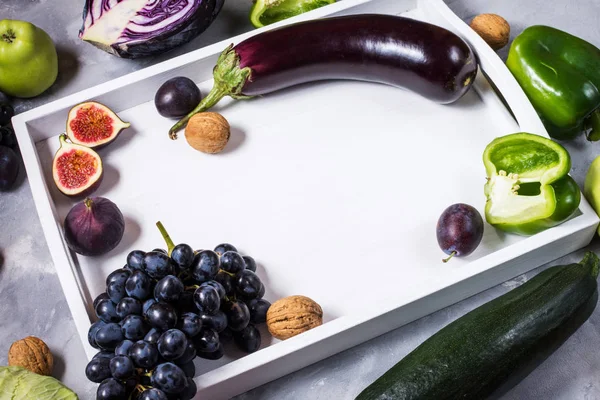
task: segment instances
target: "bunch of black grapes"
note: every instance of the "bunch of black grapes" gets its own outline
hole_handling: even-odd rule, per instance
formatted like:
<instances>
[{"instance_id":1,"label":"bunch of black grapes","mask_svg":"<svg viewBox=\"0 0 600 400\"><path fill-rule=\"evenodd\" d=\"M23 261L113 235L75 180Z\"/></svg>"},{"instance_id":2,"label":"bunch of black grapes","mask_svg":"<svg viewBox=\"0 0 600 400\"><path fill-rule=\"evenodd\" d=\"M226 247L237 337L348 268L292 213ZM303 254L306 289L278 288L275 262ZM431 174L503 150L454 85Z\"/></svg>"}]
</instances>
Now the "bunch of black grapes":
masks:
<instances>
[{"instance_id":1,"label":"bunch of black grapes","mask_svg":"<svg viewBox=\"0 0 600 400\"><path fill-rule=\"evenodd\" d=\"M12 188L18 174L20 161L18 156L17 143L15 134L11 123L11 119L14 115L14 110L11 104L10 98L0 91L0 191L7 190Z\"/></svg>"},{"instance_id":2,"label":"bunch of black grapes","mask_svg":"<svg viewBox=\"0 0 600 400\"><path fill-rule=\"evenodd\" d=\"M187 244L172 245L169 237L164 235L171 252L158 249L148 252L135 250L128 254L126 266L109 274L106 281L106 292L94 299L94 308L99 320L92 325L88 334L89 344L100 350L86 367L86 375L91 381L100 383L97 393L97 399L171 400L176 399L185 400L193 398L196 393L196 386L193 380L195 369L193 362L196 356L215 361L223 356L223 342L230 337L245 352L252 353L260 347L261 337L256 324L264 323L270 303L263 299L265 288L256 273L256 264L253 258L240 255L234 246L220 243L214 250L194 250Z\"/></svg>"}]
</instances>

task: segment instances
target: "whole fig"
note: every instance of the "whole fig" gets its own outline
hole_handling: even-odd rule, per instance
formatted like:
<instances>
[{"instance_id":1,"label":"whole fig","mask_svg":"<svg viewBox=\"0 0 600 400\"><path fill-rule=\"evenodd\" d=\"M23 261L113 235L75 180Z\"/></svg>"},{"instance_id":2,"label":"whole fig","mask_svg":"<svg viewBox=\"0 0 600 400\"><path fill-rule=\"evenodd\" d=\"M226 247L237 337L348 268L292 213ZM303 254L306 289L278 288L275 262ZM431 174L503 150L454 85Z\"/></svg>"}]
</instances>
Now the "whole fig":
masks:
<instances>
[{"instance_id":1,"label":"whole fig","mask_svg":"<svg viewBox=\"0 0 600 400\"><path fill-rule=\"evenodd\" d=\"M124 233L124 219L122 214L118 207L111 201L105 198L99 197L90 197L77 204L70 210L65 219L64 228L65 238L69 248L79 254L86 256L96 256L105 254L115 248L120 242Z\"/></svg>"}]
</instances>

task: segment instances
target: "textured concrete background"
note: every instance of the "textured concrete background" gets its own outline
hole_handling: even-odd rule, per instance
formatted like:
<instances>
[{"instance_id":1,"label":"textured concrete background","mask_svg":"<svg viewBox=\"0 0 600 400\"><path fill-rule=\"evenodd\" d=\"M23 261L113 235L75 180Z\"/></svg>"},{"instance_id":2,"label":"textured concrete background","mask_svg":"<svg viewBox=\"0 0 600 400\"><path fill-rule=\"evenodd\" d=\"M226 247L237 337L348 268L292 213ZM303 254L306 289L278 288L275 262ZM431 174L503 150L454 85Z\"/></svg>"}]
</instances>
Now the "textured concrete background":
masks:
<instances>
[{"instance_id":1,"label":"textured concrete background","mask_svg":"<svg viewBox=\"0 0 600 400\"><path fill-rule=\"evenodd\" d=\"M28 335L37 335L47 342L57 359L55 376L77 392L81 399L94 399L96 385L87 381L84 374L85 356L53 266L33 203L30 188L22 171L14 191L0 193L0 366L7 363L7 351L13 341ZM251 5L250 0L228 0L218 20L198 39L164 56L140 61L120 60L78 40L82 0L0 0L0 18L25 19L46 30L57 43L60 62L60 75L56 84L45 95L17 104L17 110L23 111L130 72L251 29L246 17ZM540 270L538 269L422 319L240 396L243 400L260 399L351 399L366 386L438 329L472 309L521 284ZM587 400L600 399L600 307L588 321L557 351L520 383L503 395L502 399L542 399ZM494 12L504 16L512 25L511 39L528 25L547 24L569 31L600 46L600 6L597 0L564 1L560 0L493 0L454 0L449 2L452 9L465 21L482 12ZM588 165L600 151L600 143L592 144L580 140L567 145L573 157L573 177L582 185ZM560 264L578 260L583 256L581 251L551 263ZM596 239L588 249L600 251L600 242ZM506 49L499 53L505 58Z\"/></svg>"}]
</instances>

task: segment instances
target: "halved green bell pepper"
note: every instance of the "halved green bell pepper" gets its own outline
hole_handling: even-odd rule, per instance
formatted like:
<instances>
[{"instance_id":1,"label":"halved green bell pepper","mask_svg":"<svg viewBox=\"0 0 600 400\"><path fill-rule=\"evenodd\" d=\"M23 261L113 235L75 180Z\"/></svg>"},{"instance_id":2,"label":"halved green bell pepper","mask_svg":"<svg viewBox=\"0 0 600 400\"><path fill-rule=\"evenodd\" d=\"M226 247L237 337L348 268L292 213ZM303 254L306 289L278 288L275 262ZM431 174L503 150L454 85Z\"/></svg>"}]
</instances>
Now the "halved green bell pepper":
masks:
<instances>
[{"instance_id":1,"label":"halved green bell pepper","mask_svg":"<svg viewBox=\"0 0 600 400\"><path fill-rule=\"evenodd\" d=\"M258 28L310 11L335 2L337 0L256 0L250 12L250 20L254 27Z\"/></svg>"},{"instance_id":2,"label":"halved green bell pepper","mask_svg":"<svg viewBox=\"0 0 600 400\"><path fill-rule=\"evenodd\" d=\"M484 190L487 200L485 210L485 216L488 223L502 230L522 235L531 235L557 225L567 220L578 209L581 194L577 185L568 174L571 166L570 155L563 146L542 136L526 133L517 133L497 138L488 145L484 151L483 160L488 178Z\"/></svg>"},{"instance_id":3,"label":"halved green bell pepper","mask_svg":"<svg viewBox=\"0 0 600 400\"><path fill-rule=\"evenodd\" d=\"M600 140L600 50L589 42L560 30L546 26L530 26L515 38L510 48L506 64L526 94L541 118L551 137L561 140L572 139L582 132L592 128L590 140Z\"/></svg>"}]
</instances>

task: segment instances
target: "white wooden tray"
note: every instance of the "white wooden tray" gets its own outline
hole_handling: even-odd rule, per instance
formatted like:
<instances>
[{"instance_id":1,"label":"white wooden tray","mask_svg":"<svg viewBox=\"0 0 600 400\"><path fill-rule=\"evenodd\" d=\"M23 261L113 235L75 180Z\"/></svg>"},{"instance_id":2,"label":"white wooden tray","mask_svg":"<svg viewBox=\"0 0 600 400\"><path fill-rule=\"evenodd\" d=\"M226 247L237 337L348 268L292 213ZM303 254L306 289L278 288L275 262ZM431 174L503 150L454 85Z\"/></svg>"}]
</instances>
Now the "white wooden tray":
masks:
<instances>
[{"instance_id":1,"label":"white wooden tray","mask_svg":"<svg viewBox=\"0 0 600 400\"><path fill-rule=\"evenodd\" d=\"M230 242L260 262L258 273L267 286L266 298L272 301L285 295L304 294L320 303L325 313L325 325L283 342L272 340L263 330L263 348L250 356L232 352L219 361L196 360L198 398L228 398L400 326L586 245L592 238L599 220L583 197L577 216L557 227L528 238L504 234L486 224L483 242L473 255L443 265L434 229L439 214L450 204L463 201L477 207L483 215L485 171L481 159L484 148L495 137L519 131L547 135L531 104L496 54L439 0L345 0L268 27L247 33L133 73L16 116L13 120L44 232L72 314L89 357L96 352L87 343L87 332L93 318L92 299L104 290L105 276L123 265L129 250L165 247L154 223L161 219L176 242L187 242L198 248L211 248L221 242ZM152 102L156 89L171 76L188 75L207 94L216 58L225 47L265 30L311 18L368 12L405 15L444 26L464 38L476 50L484 74L479 73L473 90L454 105L437 105L413 93L378 84L341 81L308 84L249 101L224 101L216 108L232 125L232 138L224 153L212 157L192 150L183 138L174 142L166 136L172 121L159 117ZM127 218L123 242L105 257L87 258L70 253L63 240L61 224L74 202L59 193L51 179L51 162L70 107L89 98L105 103L133 126L100 152L105 165L105 179L96 194L114 200ZM489 83L493 82L514 114L514 119Z\"/></svg>"}]
</instances>

